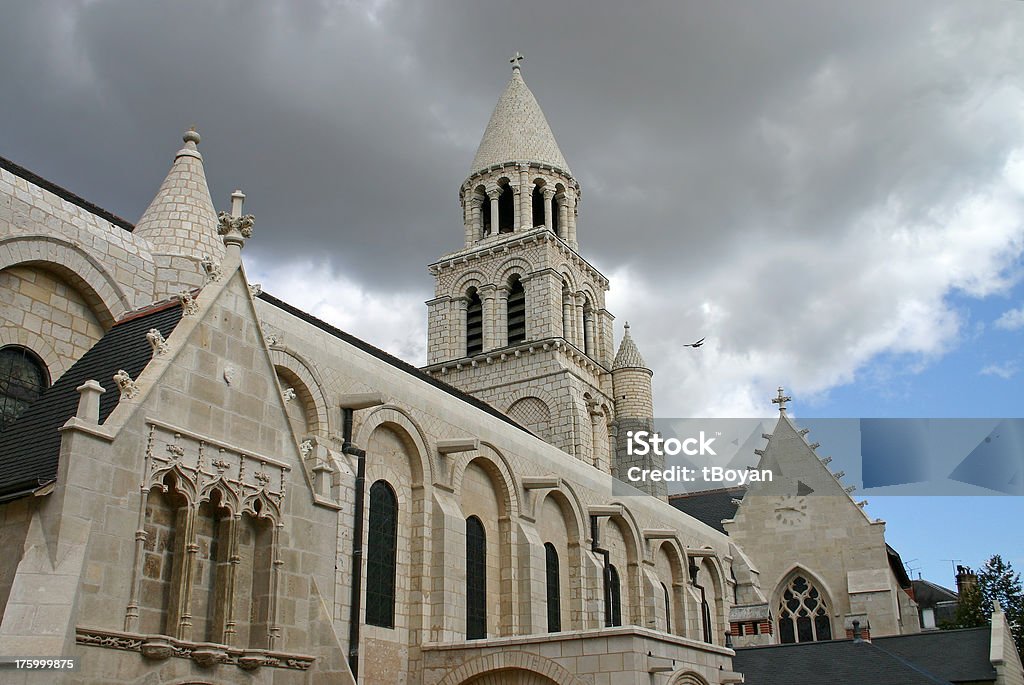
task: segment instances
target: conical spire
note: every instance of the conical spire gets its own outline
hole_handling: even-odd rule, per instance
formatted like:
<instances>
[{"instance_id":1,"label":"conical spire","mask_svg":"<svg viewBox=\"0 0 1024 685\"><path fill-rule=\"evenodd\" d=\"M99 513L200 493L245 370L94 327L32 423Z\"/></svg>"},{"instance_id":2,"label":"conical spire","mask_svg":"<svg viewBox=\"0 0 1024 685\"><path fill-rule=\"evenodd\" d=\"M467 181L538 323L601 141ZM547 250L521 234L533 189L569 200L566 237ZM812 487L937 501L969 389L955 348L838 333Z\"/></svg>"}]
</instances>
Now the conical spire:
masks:
<instances>
[{"instance_id":1,"label":"conical spire","mask_svg":"<svg viewBox=\"0 0 1024 685\"><path fill-rule=\"evenodd\" d=\"M183 134L184 145L177 153L171 168L156 195L137 223L133 233L150 241L154 254L174 254L198 259L207 256L220 260L224 253L224 245L217 233L217 219L207 183L201 154L196 150L201 137L193 128Z\"/></svg>"},{"instance_id":2,"label":"conical spire","mask_svg":"<svg viewBox=\"0 0 1024 685\"><path fill-rule=\"evenodd\" d=\"M513 59L513 74L504 92L499 99L491 117L469 172L474 173L495 164L520 161L554 165L567 173L571 172L556 142L549 125L535 97L523 80L519 66L521 55Z\"/></svg>"},{"instance_id":3,"label":"conical spire","mask_svg":"<svg viewBox=\"0 0 1024 685\"><path fill-rule=\"evenodd\" d=\"M630 334L630 327L627 321L624 327L624 336L613 362L613 370L628 368L648 368L644 360Z\"/></svg>"}]
</instances>

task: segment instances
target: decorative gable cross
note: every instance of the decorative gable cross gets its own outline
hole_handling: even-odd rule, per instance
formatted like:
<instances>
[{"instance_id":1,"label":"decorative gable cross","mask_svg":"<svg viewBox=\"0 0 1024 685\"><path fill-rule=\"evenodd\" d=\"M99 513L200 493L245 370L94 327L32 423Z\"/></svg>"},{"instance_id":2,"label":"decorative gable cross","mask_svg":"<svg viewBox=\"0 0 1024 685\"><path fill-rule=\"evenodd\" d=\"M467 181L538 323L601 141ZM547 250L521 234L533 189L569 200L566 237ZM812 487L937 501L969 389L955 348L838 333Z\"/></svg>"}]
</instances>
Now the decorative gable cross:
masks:
<instances>
[{"instance_id":1,"label":"decorative gable cross","mask_svg":"<svg viewBox=\"0 0 1024 685\"><path fill-rule=\"evenodd\" d=\"M779 409L780 413L785 413L786 409L785 403L792 400L792 398L788 396L784 395L784 391L781 385L777 388L778 393L778 397L772 399L772 403L779 405Z\"/></svg>"},{"instance_id":2,"label":"decorative gable cross","mask_svg":"<svg viewBox=\"0 0 1024 685\"><path fill-rule=\"evenodd\" d=\"M520 63L524 58L524 57L518 50L510 61L513 66L513 70L520 70Z\"/></svg>"}]
</instances>

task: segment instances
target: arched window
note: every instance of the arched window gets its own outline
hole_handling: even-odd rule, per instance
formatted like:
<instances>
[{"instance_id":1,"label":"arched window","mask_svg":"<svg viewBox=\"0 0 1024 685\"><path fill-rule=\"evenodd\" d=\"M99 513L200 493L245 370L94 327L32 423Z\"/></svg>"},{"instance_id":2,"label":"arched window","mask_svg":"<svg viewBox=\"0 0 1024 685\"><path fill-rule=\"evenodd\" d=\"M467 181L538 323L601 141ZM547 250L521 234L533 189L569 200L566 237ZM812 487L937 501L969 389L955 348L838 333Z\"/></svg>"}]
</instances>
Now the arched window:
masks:
<instances>
[{"instance_id":1,"label":"arched window","mask_svg":"<svg viewBox=\"0 0 1024 685\"><path fill-rule=\"evenodd\" d=\"M543 225L545 220L544 200L540 185L534 184L531 201L532 213L532 226L537 227Z\"/></svg>"},{"instance_id":2,"label":"arched window","mask_svg":"<svg viewBox=\"0 0 1024 685\"><path fill-rule=\"evenodd\" d=\"M487 627L486 537L485 529L480 519L471 515L466 521L466 617L467 621L466 634L467 639L481 639L486 637Z\"/></svg>"},{"instance_id":3,"label":"arched window","mask_svg":"<svg viewBox=\"0 0 1024 685\"><path fill-rule=\"evenodd\" d=\"M467 293L466 328L466 355L470 356L482 352L483 346L483 322L482 303L477 291L474 286Z\"/></svg>"},{"instance_id":4,"label":"arched window","mask_svg":"<svg viewBox=\"0 0 1024 685\"><path fill-rule=\"evenodd\" d=\"M507 322L508 344L514 344L526 341L526 310L525 291L519 276L515 274L510 280L507 301Z\"/></svg>"},{"instance_id":5,"label":"arched window","mask_svg":"<svg viewBox=\"0 0 1024 685\"><path fill-rule=\"evenodd\" d=\"M828 607L824 597L814 585L801 575L796 575L788 585L781 598L778 612L779 634L781 643L811 642L832 639L831 624Z\"/></svg>"},{"instance_id":6,"label":"arched window","mask_svg":"<svg viewBox=\"0 0 1024 685\"><path fill-rule=\"evenodd\" d=\"M619 573L614 565L609 564L608 569L610 603L609 610L609 626L622 626L621 611L621 590Z\"/></svg>"},{"instance_id":7,"label":"arched window","mask_svg":"<svg viewBox=\"0 0 1024 685\"><path fill-rule=\"evenodd\" d=\"M515 203L515 196L510 186L504 184L498 202L499 226L499 233L510 233L514 231Z\"/></svg>"},{"instance_id":8,"label":"arched window","mask_svg":"<svg viewBox=\"0 0 1024 685\"><path fill-rule=\"evenodd\" d=\"M489 236L492 232L491 220L490 201L488 196L485 194L478 196L478 204L481 220L481 238Z\"/></svg>"},{"instance_id":9,"label":"arched window","mask_svg":"<svg viewBox=\"0 0 1024 685\"><path fill-rule=\"evenodd\" d=\"M661 583L664 598L666 622L665 632L672 633L671 602L671 595L667 586L663 583Z\"/></svg>"},{"instance_id":10,"label":"arched window","mask_svg":"<svg viewBox=\"0 0 1024 685\"><path fill-rule=\"evenodd\" d=\"M397 561L397 532L398 504L393 489L386 481L378 480L370 488L367 560L366 624L389 628L394 628L396 567Z\"/></svg>"},{"instance_id":11,"label":"arched window","mask_svg":"<svg viewBox=\"0 0 1024 685\"><path fill-rule=\"evenodd\" d=\"M0 431L6 430L14 421L49 385L49 376L45 366L36 354L28 349L20 346L13 345L0 348Z\"/></svg>"},{"instance_id":12,"label":"arched window","mask_svg":"<svg viewBox=\"0 0 1024 685\"><path fill-rule=\"evenodd\" d=\"M559 205L560 201L559 196L553 196L551 200L551 221L552 225L550 228L555 235L563 237L560 232L561 228L559 222Z\"/></svg>"},{"instance_id":13,"label":"arched window","mask_svg":"<svg viewBox=\"0 0 1024 685\"><path fill-rule=\"evenodd\" d=\"M552 543L545 543L546 587L548 632L559 632L561 628L559 561L556 549Z\"/></svg>"}]
</instances>

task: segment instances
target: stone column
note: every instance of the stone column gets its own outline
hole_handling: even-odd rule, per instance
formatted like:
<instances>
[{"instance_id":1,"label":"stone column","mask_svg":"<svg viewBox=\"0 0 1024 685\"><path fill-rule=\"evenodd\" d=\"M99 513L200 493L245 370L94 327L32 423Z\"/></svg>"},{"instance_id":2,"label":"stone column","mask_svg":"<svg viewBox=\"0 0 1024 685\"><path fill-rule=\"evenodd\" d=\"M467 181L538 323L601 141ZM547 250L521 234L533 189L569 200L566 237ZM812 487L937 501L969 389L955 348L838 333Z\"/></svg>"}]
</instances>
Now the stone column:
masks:
<instances>
[{"instance_id":1,"label":"stone column","mask_svg":"<svg viewBox=\"0 0 1024 685\"><path fill-rule=\"evenodd\" d=\"M495 348L496 344L495 319L496 321L495 304L496 288L492 285L482 286L478 289L481 298L482 308L483 330L483 343L482 348L484 352Z\"/></svg>"},{"instance_id":2,"label":"stone column","mask_svg":"<svg viewBox=\"0 0 1024 685\"><path fill-rule=\"evenodd\" d=\"M469 191L463 193L462 199L464 218L465 243L468 248L474 241L475 231L475 224L473 220L474 211L473 213L474 195Z\"/></svg>"},{"instance_id":3,"label":"stone column","mask_svg":"<svg viewBox=\"0 0 1024 685\"><path fill-rule=\"evenodd\" d=\"M573 322L573 306L571 302L571 297L563 293L563 336L567 342L572 342L574 337L572 322Z\"/></svg>"},{"instance_id":4,"label":"stone column","mask_svg":"<svg viewBox=\"0 0 1024 685\"><path fill-rule=\"evenodd\" d=\"M471 241L477 241L483 238L482 208L487 196L474 193L471 198L471 205L470 209L471 215Z\"/></svg>"},{"instance_id":5,"label":"stone column","mask_svg":"<svg viewBox=\"0 0 1024 685\"><path fill-rule=\"evenodd\" d=\"M545 186L541 191L543 196L544 208L545 225L549 230L553 230L552 219L552 209L551 202L555 192L551 189Z\"/></svg>"},{"instance_id":6,"label":"stone column","mask_svg":"<svg viewBox=\"0 0 1024 685\"><path fill-rule=\"evenodd\" d=\"M510 290L508 286L501 286L496 288L496 318L494 344L495 348L505 347L508 343L508 297Z\"/></svg>"},{"instance_id":7,"label":"stone column","mask_svg":"<svg viewBox=\"0 0 1024 685\"><path fill-rule=\"evenodd\" d=\"M520 209L519 214L520 220L514 230L526 230L532 227L532 186L529 182L529 167L525 164L518 165L519 173L519 185L520 189L519 204Z\"/></svg>"},{"instance_id":8,"label":"stone column","mask_svg":"<svg viewBox=\"0 0 1024 685\"><path fill-rule=\"evenodd\" d=\"M499 213L499 199L502 189L498 187L492 187L487 190L486 193L490 203L491 229L491 234L495 235L500 232Z\"/></svg>"},{"instance_id":9,"label":"stone column","mask_svg":"<svg viewBox=\"0 0 1024 685\"><path fill-rule=\"evenodd\" d=\"M464 296L453 299L455 315L454 327L452 327L452 336L449 342L453 353L450 358L460 358L467 355L467 313L469 300Z\"/></svg>"},{"instance_id":10,"label":"stone column","mask_svg":"<svg viewBox=\"0 0 1024 685\"><path fill-rule=\"evenodd\" d=\"M565 193L567 212L565 230L566 240L572 248L577 249L578 243L576 229L576 219L578 212L578 196L574 193Z\"/></svg>"},{"instance_id":11,"label":"stone column","mask_svg":"<svg viewBox=\"0 0 1024 685\"><path fill-rule=\"evenodd\" d=\"M520 203L521 190L518 185L510 185L510 189L513 194L513 213L512 232L519 230L521 215L521 201Z\"/></svg>"},{"instance_id":12,"label":"stone column","mask_svg":"<svg viewBox=\"0 0 1024 685\"><path fill-rule=\"evenodd\" d=\"M567 204L568 202L566 193L561 193L560 195L555 198L559 200L558 209L558 215L559 219L558 223L559 229L557 234L562 238L568 242L568 217Z\"/></svg>"},{"instance_id":13,"label":"stone column","mask_svg":"<svg viewBox=\"0 0 1024 685\"><path fill-rule=\"evenodd\" d=\"M594 319L594 315L593 311L584 311L584 319L585 333L584 337L585 347L585 353L593 358L596 357L596 343Z\"/></svg>"},{"instance_id":14,"label":"stone column","mask_svg":"<svg viewBox=\"0 0 1024 685\"><path fill-rule=\"evenodd\" d=\"M579 349L584 349L584 315L583 311L585 299L584 293L578 292L575 298L575 314L574 319L576 334L574 342Z\"/></svg>"}]
</instances>

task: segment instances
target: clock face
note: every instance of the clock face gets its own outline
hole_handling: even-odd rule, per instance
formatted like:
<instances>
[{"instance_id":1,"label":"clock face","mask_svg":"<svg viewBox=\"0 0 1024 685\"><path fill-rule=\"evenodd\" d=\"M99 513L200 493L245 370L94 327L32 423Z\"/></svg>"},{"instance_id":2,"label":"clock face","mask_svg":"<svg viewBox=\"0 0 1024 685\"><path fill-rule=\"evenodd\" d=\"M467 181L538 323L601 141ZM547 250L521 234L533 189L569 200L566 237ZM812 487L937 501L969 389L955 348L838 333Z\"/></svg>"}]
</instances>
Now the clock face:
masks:
<instances>
[{"instance_id":1,"label":"clock face","mask_svg":"<svg viewBox=\"0 0 1024 685\"><path fill-rule=\"evenodd\" d=\"M806 498L802 496L787 495L780 498L779 502L775 508L775 517L777 521L783 525L789 526L793 526L806 520L806 513L807 505Z\"/></svg>"}]
</instances>

